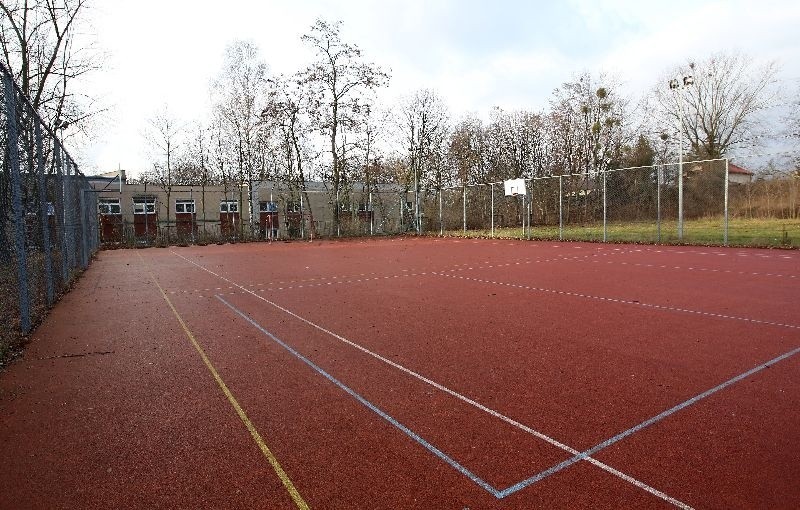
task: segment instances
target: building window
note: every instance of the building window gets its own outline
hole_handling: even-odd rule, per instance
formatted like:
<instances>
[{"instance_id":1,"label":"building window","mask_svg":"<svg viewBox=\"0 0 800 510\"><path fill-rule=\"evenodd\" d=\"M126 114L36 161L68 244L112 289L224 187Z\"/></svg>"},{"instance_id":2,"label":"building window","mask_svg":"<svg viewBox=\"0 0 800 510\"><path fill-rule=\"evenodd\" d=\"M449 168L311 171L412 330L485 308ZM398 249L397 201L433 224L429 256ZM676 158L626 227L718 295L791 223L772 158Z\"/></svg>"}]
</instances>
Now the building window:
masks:
<instances>
[{"instance_id":1,"label":"building window","mask_svg":"<svg viewBox=\"0 0 800 510\"><path fill-rule=\"evenodd\" d=\"M155 197L134 197L133 201L134 203L134 214L155 214Z\"/></svg>"},{"instance_id":2,"label":"building window","mask_svg":"<svg viewBox=\"0 0 800 510\"><path fill-rule=\"evenodd\" d=\"M358 206L358 212L363 212L372 211L373 209L372 204L368 203L359 203Z\"/></svg>"},{"instance_id":3,"label":"building window","mask_svg":"<svg viewBox=\"0 0 800 510\"><path fill-rule=\"evenodd\" d=\"M238 212L238 202L234 200L223 200L220 204L220 213L234 213Z\"/></svg>"},{"instance_id":4,"label":"building window","mask_svg":"<svg viewBox=\"0 0 800 510\"><path fill-rule=\"evenodd\" d=\"M195 201L192 199L184 200L176 200L175 209L175 213L195 213Z\"/></svg>"},{"instance_id":5,"label":"building window","mask_svg":"<svg viewBox=\"0 0 800 510\"><path fill-rule=\"evenodd\" d=\"M278 212L278 204L275 202L260 202L259 207L260 212Z\"/></svg>"},{"instance_id":6,"label":"building window","mask_svg":"<svg viewBox=\"0 0 800 510\"><path fill-rule=\"evenodd\" d=\"M287 204L287 213L299 213L302 211L301 207L301 203L297 201L288 201Z\"/></svg>"},{"instance_id":7,"label":"building window","mask_svg":"<svg viewBox=\"0 0 800 510\"><path fill-rule=\"evenodd\" d=\"M107 215L117 215L121 214L120 199L116 198L117 199L100 199L98 205L98 210L100 214ZM48 214L50 214L49 210L50 208L48 206ZM53 212L54 215L54 209Z\"/></svg>"}]
</instances>

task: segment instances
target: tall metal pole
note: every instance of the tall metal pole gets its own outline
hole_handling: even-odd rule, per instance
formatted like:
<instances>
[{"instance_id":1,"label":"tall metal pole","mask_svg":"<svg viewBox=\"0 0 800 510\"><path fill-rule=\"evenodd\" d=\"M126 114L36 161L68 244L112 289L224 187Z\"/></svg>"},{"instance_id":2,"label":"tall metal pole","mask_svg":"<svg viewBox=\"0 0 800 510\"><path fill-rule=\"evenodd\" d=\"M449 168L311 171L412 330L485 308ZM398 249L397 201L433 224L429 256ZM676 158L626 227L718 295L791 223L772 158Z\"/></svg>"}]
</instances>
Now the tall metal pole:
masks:
<instances>
[{"instance_id":1,"label":"tall metal pole","mask_svg":"<svg viewBox=\"0 0 800 510\"><path fill-rule=\"evenodd\" d=\"M21 329L23 334L27 334L30 330L31 326L30 301L28 275L27 253L25 243L25 215L22 203L22 194L16 100L16 94L11 76L4 73L5 114L7 126L6 130L8 153L10 186L11 190L14 233L14 248L16 257L18 284L17 282Z\"/></svg>"},{"instance_id":2,"label":"tall metal pole","mask_svg":"<svg viewBox=\"0 0 800 510\"><path fill-rule=\"evenodd\" d=\"M494 238L494 193L493 189L494 183L490 183L491 195L491 237Z\"/></svg>"},{"instance_id":3,"label":"tall metal pole","mask_svg":"<svg viewBox=\"0 0 800 510\"><path fill-rule=\"evenodd\" d=\"M462 203L463 209L463 231L465 234L467 229L466 214L466 184L464 184L463 189L463 201L462 199L463 205Z\"/></svg>"},{"instance_id":4,"label":"tall metal pole","mask_svg":"<svg viewBox=\"0 0 800 510\"><path fill-rule=\"evenodd\" d=\"M729 238L728 240L729 234L729 161L726 157L725 162L725 172L724 195L724 245L728 246Z\"/></svg>"},{"instance_id":5,"label":"tall metal pole","mask_svg":"<svg viewBox=\"0 0 800 510\"><path fill-rule=\"evenodd\" d=\"M607 242L607 180L607 170L604 170L603 173L603 242Z\"/></svg>"},{"instance_id":6,"label":"tall metal pole","mask_svg":"<svg viewBox=\"0 0 800 510\"><path fill-rule=\"evenodd\" d=\"M528 228L527 239L531 241L532 233L531 217L532 205L532 196L528 200L528 203L526 213ZM531 188L533 184L533 181L531 181ZM526 194L527 192L527 186L526 188Z\"/></svg>"},{"instance_id":7,"label":"tall metal pole","mask_svg":"<svg viewBox=\"0 0 800 510\"><path fill-rule=\"evenodd\" d=\"M54 302L54 294L52 268L52 259L49 221L51 204L47 200L47 185L45 174L41 125L36 119L35 125L36 160L37 164L36 175L37 173L39 191L38 195L40 208L39 212L41 216L42 236L42 240L44 252L45 273L47 304L50 305ZM53 209L56 204L52 204Z\"/></svg>"},{"instance_id":8,"label":"tall metal pole","mask_svg":"<svg viewBox=\"0 0 800 510\"><path fill-rule=\"evenodd\" d=\"M270 209L269 216L270 220L269 231L269 240L272 241L275 233L274 224L274 220L277 220L277 208L274 216L273 217L272 212L274 201L273 195L274 183L270 189Z\"/></svg>"},{"instance_id":9,"label":"tall metal pole","mask_svg":"<svg viewBox=\"0 0 800 510\"><path fill-rule=\"evenodd\" d=\"M663 168L664 167L660 166L656 168L657 194L657 241L660 243L662 239L661 232L661 183Z\"/></svg>"},{"instance_id":10,"label":"tall metal pole","mask_svg":"<svg viewBox=\"0 0 800 510\"><path fill-rule=\"evenodd\" d=\"M679 101L679 164L678 187L678 237L679 241L683 239L683 126L683 96L680 88L678 89Z\"/></svg>"},{"instance_id":11,"label":"tall metal pole","mask_svg":"<svg viewBox=\"0 0 800 510\"><path fill-rule=\"evenodd\" d=\"M415 205L414 218L415 230L418 236L420 234L419 215L419 194L417 169L415 164L414 175L414 187Z\"/></svg>"},{"instance_id":12,"label":"tall metal pole","mask_svg":"<svg viewBox=\"0 0 800 510\"><path fill-rule=\"evenodd\" d=\"M304 233L305 235L304 224L304 214L303 193L301 189L300 196L300 227L301 239L305 238ZM338 213L338 208L339 204L338 197L338 188L337 191L337 215ZM338 228L338 221L337 223L337 230ZM338 234L338 229L337 232Z\"/></svg>"},{"instance_id":13,"label":"tall metal pole","mask_svg":"<svg viewBox=\"0 0 800 510\"><path fill-rule=\"evenodd\" d=\"M563 175L559 175L559 240L563 240Z\"/></svg>"},{"instance_id":14,"label":"tall metal pole","mask_svg":"<svg viewBox=\"0 0 800 510\"><path fill-rule=\"evenodd\" d=\"M694 84L694 78L690 75L684 75L681 80L676 79L670 80L669 84L670 88L678 94L678 118L679 134L678 138L679 144L679 164L678 187L678 235L679 241L683 239L684 216L683 213L683 137L684 125L683 114L684 104L683 92L688 86ZM694 69L694 63L689 66Z\"/></svg>"},{"instance_id":15,"label":"tall metal pole","mask_svg":"<svg viewBox=\"0 0 800 510\"><path fill-rule=\"evenodd\" d=\"M405 232L406 226L404 222L404 197L401 195L399 198L399 228L400 232Z\"/></svg>"},{"instance_id":16,"label":"tall metal pole","mask_svg":"<svg viewBox=\"0 0 800 510\"><path fill-rule=\"evenodd\" d=\"M442 197L443 191L441 187L440 186L439 193L439 214L440 232L440 236L443 236L443 218L442 207L443 195Z\"/></svg>"}]
</instances>

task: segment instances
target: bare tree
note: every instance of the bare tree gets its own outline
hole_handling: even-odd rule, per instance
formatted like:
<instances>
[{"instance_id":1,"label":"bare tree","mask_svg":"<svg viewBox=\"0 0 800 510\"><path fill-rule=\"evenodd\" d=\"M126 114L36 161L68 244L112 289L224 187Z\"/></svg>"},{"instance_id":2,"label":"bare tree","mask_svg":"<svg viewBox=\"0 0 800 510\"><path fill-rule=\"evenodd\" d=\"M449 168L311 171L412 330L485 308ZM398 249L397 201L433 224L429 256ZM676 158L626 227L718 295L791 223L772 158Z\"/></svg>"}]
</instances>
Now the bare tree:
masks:
<instances>
[{"instance_id":1,"label":"bare tree","mask_svg":"<svg viewBox=\"0 0 800 510\"><path fill-rule=\"evenodd\" d=\"M173 186L177 184L176 176L173 172L181 142L182 128L178 122L169 112L166 106L148 121L148 129L144 135L152 151L153 167L144 178L149 182L156 183L164 192L166 196L166 211L167 215L166 228L166 238L170 239L171 215L170 207L172 190Z\"/></svg>"},{"instance_id":2,"label":"bare tree","mask_svg":"<svg viewBox=\"0 0 800 510\"><path fill-rule=\"evenodd\" d=\"M627 117L626 104L615 92L616 86L605 76L594 77L586 72L573 81L567 82L554 91L554 96L551 102L550 123L551 141L554 158L561 163L564 173L588 175L606 170L619 163L622 148L627 140L628 135L623 127Z\"/></svg>"},{"instance_id":3,"label":"bare tree","mask_svg":"<svg viewBox=\"0 0 800 510\"><path fill-rule=\"evenodd\" d=\"M303 72L304 80L311 91L308 98L312 101L310 110L320 131L326 136L329 142L331 157L331 172L328 177L332 185L333 196L338 196L342 184L346 182L346 174L344 170L344 145L342 137L346 131L356 131L363 115L363 110L369 102L366 95L388 83L389 75L376 65L364 62L361 51L358 46L342 41L340 34L341 22L331 23L318 19L312 26L309 33L302 36L302 40L311 46L318 58ZM339 204L335 203L333 211L334 227L339 228Z\"/></svg>"},{"instance_id":4,"label":"bare tree","mask_svg":"<svg viewBox=\"0 0 800 510\"><path fill-rule=\"evenodd\" d=\"M777 64L773 62L758 66L746 55L735 53L731 54L722 53L713 55L705 60L671 69L653 93L656 109L654 113L656 122L680 127L684 138L689 139L692 156L701 159L713 159L723 157L733 148L753 144L764 132L764 128L760 123L757 114L770 106L777 95L770 87L776 82ZM686 81L686 86L670 89L667 85L671 78L682 80L684 76L691 78Z\"/></svg>"},{"instance_id":5,"label":"bare tree","mask_svg":"<svg viewBox=\"0 0 800 510\"><path fill-rule=\"evenodd\" d=\"M783 119L786 127L784 132L787 139L791 141L796 149L800 140L800 84L798 84L789 104L788 112ZM795 151L790 155L791 162L794 166L794 170L793 175L800 180L800 152Z\"/></svg>"},{"instance_id":6,"label":"bare tree","mask_svg":"<svg viewBox=\"0 0 800 510\"><path fill-rule=\"evenodd\" d=\"M262 112L262 117L267 131L274 139L277 155L277 166L281 171L274 176L279 177L287 184L291 193L303 193L312 228L314 224L313 211L306 187L309 169L307 164L315 159L309 141L310 129L308 117L302 108L307 102L304 97L305 90L297 85L298 79L279 77L270 80L271 86L266 106Z\"/></svg>"},{"instance_id":7,"label":"bare tree","mask_svg":"<svg viewBox=\"0 0 800 510\"><path fill-rule=\"evenodd\" d=\"M487 145L488 173L487 178L493 180L525 177L529 178L544 175L544 166L547 161L547 152L545 119L543 115L527 111L507 112L495 107L492 112L492 120L486 131Z\"/></svg>"},{"instance_id":8,"label":"bare tree","mask_svg":"<svg viewBox=\"0 0 800 510\"><path fill-rule=\"evenodd\" d=\"M222 70L213 82L214 112L218 119L218 126L228 134L227 139L219 138L218 143L227 143L236 163L236 175L239 185L241 202L245 187L251 191L260 159L258 131L262 124L261 113L265 107L268 73L267 67L254 43L246 41L236 41L226 49ZM248 198L251 226L253 228L254 210L252 200L253 193L248 191Z\"/></svg>"},{"instance_id":9,"label":"bare tree","mask_svg":"<svg viewBox=\"0 0 800 510\"><path fill-rule=\"evenodd\" d=\"M51 128L63 127L69 123L74 124L98 112L93 109L93 100L75 91L74 85L82 76L100 68L100 55L91 47L80 47L76 41L76 33L88 8L88 0L3 0L0 4L0 47L3 63L12 73L16 81Z\"/></svg>"},{"instance_id":10,"label":"bare tree","mask_svg":"<svg viewBox=\"0 0 800 510\"><path fill-rule=\"evenodd\" d=\"M401 101L398 110L398 121L402 133L404 151L407 155L407 166L409 173L408 183L414 185L414 207L415 229L419 234L421 230L421 214L420 196L428 189L440 190L442 188L449 130L449 114L444 100L431 89L422 89Z\"/></svg>"},{"instance_id":11,"label":"bare tree","mask_svg":"<svg viewBox=\"0 0 800 510\"><path fill-rule=\"evenodd\" d=\"M487 142L485 134L485 128L481 120L475 117L467 117L455 125L450 137L448 151L448 160L450 164L452 181L457 182L463 186L470 182L481 183L490 182L491 178L487 175L486 166Z\"/></svg>"}]
</instances>

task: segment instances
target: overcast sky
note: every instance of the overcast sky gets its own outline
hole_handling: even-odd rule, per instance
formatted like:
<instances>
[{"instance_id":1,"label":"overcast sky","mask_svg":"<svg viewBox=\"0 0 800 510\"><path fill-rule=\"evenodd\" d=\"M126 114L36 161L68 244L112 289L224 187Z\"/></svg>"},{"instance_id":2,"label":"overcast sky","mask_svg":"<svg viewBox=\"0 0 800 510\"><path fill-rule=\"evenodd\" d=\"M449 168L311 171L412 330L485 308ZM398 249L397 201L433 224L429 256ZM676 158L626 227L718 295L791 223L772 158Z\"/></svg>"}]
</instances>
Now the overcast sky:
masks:
<instances>
[{"instance_id":1,"label":"overcast sky","mask_svg":"<svg viewBox=\"0 0 800 510\"><path fill-rule=\"evenodd\" d=\"M553 89L582 72L605 72L617 77L632 100L659 83L666 70L692 59L701 60L718 51L740 51L760 62L774 60L782 66L780 77L788 89L797 90L800 80L800 5L799 1L607 0L519 1L503 0L259 0L136 0L98 0L91 14L93 29L99 48L108 54L103 72L96 75L90 91L111 107L105 127L83 159L85 174L116 170L118 166L135 173L151 166L142 134L154 113L168 104L170 113L184 121L202 120L208 115L210 79L220 70L224 49L232 40L247 39L256 42L272 73L292 73L308 64L312 56L300 40L317 17L343 21L342 38L359 45L367 59L391 70L391 86L382 96L387 101L422 88L431 88L444 97L455 117L471 112L485 117L491 107L540 110L546 106Z\"/></svg>"}]
</instances>

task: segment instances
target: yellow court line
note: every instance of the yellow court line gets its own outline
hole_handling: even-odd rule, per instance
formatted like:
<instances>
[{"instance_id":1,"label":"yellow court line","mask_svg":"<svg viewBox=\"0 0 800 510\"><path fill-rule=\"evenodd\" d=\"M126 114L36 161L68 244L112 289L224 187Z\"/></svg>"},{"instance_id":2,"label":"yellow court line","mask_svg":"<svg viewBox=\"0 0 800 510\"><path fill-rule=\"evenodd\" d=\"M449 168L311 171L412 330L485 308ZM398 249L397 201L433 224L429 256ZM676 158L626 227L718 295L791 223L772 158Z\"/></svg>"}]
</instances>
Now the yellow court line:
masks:
<instances>
[{"instance_id":1,"label":"yellow court line","mask_svg":"<svg viewBox=\"0 0 800 510\"><path fill-rule=\"evenodd\" d=\"M197 352L234 409L263 454L266 458L281 481L298 508L305 510L310 508L304 500L274 455L263 440L259 433L229 389L207 356L165 292L151 271L148 271L153 281L156 285ZM137 254L144 264L141 254L137 253Z\"/></svg>"}]
</instances>

